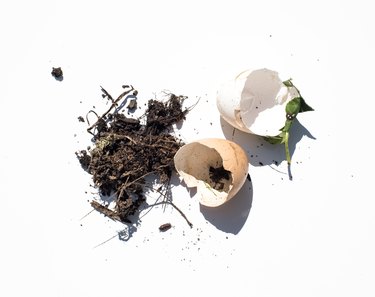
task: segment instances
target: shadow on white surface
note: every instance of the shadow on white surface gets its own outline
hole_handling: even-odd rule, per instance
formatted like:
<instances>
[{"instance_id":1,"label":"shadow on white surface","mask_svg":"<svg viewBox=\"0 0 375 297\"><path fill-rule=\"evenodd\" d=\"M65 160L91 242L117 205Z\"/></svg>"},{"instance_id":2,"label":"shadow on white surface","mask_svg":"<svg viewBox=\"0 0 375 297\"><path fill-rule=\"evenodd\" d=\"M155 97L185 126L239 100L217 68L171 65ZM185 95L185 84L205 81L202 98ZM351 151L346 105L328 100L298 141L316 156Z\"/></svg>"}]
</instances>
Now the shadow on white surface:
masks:
<instances>
[{"instance_id":1,"label":"shadow on white surface","mask_svg":"<svg viewBox=\"0 0 375 297\"><path fill-rule=\"evenodd\" d=\"M119 230L115 235L95 246L95 248L100 246L117 237L122 241L128 241L132 238L134 233L138 231L138 227L140 226L141 222L141 218L148 213L152 209L153 205L148 204L146 199L139 208L139 211L135 211L135 213L131 214L127 217L121 222L114 220L104 214L100 214L105 218L111 220L115 223L123 226L123 229ZM93 199L100 204L107 207L111 209L117 198L116 193L111 193L111 195L104 195L98 194L98 199ZM86 216L92 212L97 210L92 209Z\"/></svg>"},{"instance_id":2,"label":"shadow on white surface","mask_svg":"<svg viewBox=\"0 0 375 297\"><path fill-rule=\"evenodd\" d=\"M218 229L222 231L227 233L238 234L244 225L249 215L251 209L253 197L253 189L251 179L248 175L247 180L239 192L231 199L229 201L218 207L207 207L203 205L200 205L200 210L204 217L208 221Z\"/></svg>"},{"instance_id":3,"label":"shadow on white surface","mask_svg":"<svg viewBox=\"0 0 375 297\"><path fill-rule=\"evenodd\" d=\"M209 207L199 204L200 211L206 220L218 229L227 233L237 234L243 227L249 215L251 209L253 197L253 185L249 174L242 188L232 199L220 206L216 207ZM181 185L186 188L191 198L197 193L196 187L188 188L184 181L180 181L176 174L172 174L171 182L173 186L179 186Z\"/></svg>"},{"instance_id":4,"label":"shadow on white surface","mask_svg":"<svg viewBox=\"0 0 375 297\"><path fill-rule=\"evenodd\" d=\"M274 165L278 166L281 162L286 160L285 153L285 149L284 145L273 145L262 139L260 136L243 132L235 128L226 122L224 119L220 118L221 125L223 133L226 139L234 141L242 147L247 153L251 165L256 166ZM305 136L312 139L316 139L296 118L290 130L289 146L290 154L293 161L293 156L297 143Z\"/></svg>"}]
</instances>

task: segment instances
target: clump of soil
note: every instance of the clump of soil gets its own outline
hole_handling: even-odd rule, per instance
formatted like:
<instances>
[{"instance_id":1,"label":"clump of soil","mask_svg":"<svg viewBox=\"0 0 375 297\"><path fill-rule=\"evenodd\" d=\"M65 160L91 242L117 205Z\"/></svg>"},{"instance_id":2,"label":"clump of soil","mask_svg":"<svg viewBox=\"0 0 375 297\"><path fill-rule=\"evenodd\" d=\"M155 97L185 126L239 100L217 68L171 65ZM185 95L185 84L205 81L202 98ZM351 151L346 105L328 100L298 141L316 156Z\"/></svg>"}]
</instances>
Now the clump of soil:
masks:
<instances>
[{"instance_id":1,"label":"clump of soil","mask_svg":"<svg viewBox=\"0 0 375 297\"><path fill-rule=\"evenodd\" d=\"M53 78L54 76L56 80L62 80L63 78L63 72L61 68L62 67L53 67L52 70L51 75L52 73Z\"/></svg>"},{"instance_id":2,"label":"clump of soil","mask_svg":"<svg viewBox=\"0 0 375 297\"><path fill-rule=\"evenodd\" d=\"M222 180L231 181L231 172L227 170L222 166L215 168L211 166L209 168L209 176L213 183L213 188L220 191L224 190L225 182Z\"/></svg>"},{"instance_id":3,"label":"clump of soil","mask_svg":"<svg viewBox=\"0 0 375 297\"><path fill-rule=\"evenodd\" d=\"M77 157L83 169L91 175L95 186L103 197L115 194L115 207L111 209L95 200L90 203L93 208L111 218L129 224L132 216L138 212L141 206L146 200L145 196L146 186L146 178L151 178L159 184L168 185L174 168L174 156L178 149L183 145L182 141L175 137L171 132L172 125L185 119L188 109L182 109L182 103L188 97L169 94L169 99L164 102L153 99L148 100L147 109L141 119L128 118L120 111L127 99L135 100L138 93L132 86L122 86L126 89L116 100L102 87L103 98L107 98L111 104L110 108L102 115L98 116L94 110L88 112L97 115L97 121L86 130L92 135L93 146L89 149L76 152Z\"/></svg>"}]
</instances>

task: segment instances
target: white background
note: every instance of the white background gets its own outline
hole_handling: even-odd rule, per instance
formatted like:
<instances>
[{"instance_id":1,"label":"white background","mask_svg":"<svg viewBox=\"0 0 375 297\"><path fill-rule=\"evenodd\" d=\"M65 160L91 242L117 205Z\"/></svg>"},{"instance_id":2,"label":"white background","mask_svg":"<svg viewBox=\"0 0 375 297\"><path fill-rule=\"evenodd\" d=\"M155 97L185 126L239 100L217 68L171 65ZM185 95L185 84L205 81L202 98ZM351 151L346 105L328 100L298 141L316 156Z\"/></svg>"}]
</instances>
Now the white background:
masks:
<instances>
[{"instance_id":1,"label":"white background","mask_svg":"<svg viewBox=\"0 0 375 297\"><path fill-rule=\"evenodd\" d=\"M244 295L251 296L375 296L375 205L372 187L374 158L371 145L373 121L375 42L373 10L371 1L89 1L15 1L0 2L0 234L0 296L123 296L127 295L150 296ZM112 222L96 212L80 219L91 210L89 202L94 196L89 177L80 167L74 153L90 143L85 124L76 120L95 105L97 110L105 107L100 91L102 85L115 97L120 93L122 84L131 84L139 90L139 100L147 100L166 90L189 97L188 106L200 100L177 133L186 141L208 137L223 137L236 141L251 155L249 169L251 183L247 181L239 194L220 209L204 209L181 184L173 188L174 201L194 224L192 230L173 208L155 208L144 216L128 242L116 237L126 226ZM235 131L221 120L215 106L215 94L220 83L246 69L265 67L278 71L282 79L292 78L306 100L316 110L298 115L299 122L294 126L292 166L293 180L288 179L283 147L267 145L254 136ZM52 67L63 67L64 81L57 81L50 75ZM170 221L174 227L165 233L160 233L157 226Z\"/></svg>"}]
</instances>

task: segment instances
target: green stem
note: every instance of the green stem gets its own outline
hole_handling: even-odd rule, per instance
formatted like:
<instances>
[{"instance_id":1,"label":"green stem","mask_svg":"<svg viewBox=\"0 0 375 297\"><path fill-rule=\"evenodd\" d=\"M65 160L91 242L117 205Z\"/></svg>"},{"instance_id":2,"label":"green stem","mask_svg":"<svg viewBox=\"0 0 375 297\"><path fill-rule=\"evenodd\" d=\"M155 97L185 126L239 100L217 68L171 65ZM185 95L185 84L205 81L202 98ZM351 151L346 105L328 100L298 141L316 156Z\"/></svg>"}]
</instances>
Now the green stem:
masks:
<instances>
[{"instance_id":1,"label":"green stem","mask_svg":"<svg viewBox=\"0 0 375 297\"><path fill-rule=\"evenodd\" d=\"M291 163L291 159L289 149L289 143L288 145L289 139L289 132L285 132L285 147L286 157L288 165L292 164Z\"/></svg>"}]
</instances>

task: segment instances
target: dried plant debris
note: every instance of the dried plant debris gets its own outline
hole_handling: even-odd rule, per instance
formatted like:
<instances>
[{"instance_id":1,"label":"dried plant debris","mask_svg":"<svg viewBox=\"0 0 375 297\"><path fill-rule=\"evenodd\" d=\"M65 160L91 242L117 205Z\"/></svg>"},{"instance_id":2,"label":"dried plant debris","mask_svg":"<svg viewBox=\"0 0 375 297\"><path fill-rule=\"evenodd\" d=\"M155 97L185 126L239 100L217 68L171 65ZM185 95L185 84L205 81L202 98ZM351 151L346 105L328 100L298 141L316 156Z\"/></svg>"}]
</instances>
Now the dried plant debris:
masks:
<instances>
[{"instance_id":1,"label":"dried plant debris","mask_svg":"<svg viewBox=\"0 0 375 297\"><path fill-rule=\"evenodd\" d=\"M183 102L187 97L168 94L168 99L164 102L153 99L148 100L147 109L142 117L138 119L125 117L120 111L126 104L128 100L136 100L138 92L131 86L125 85L123 92L116 100L102 87L103 95L111 104L108 110L100 116L95 111L91 110L87 114L94 113L98 119L91 126L86 116L86 121L89 125L88 131L92 136L93 147L75 153L83 169L91 175L95 186L102 197L115 196L115 206L111 209L103 203L92 201L91 206L111 219L125 223L130 223L146 200L146 192L150 190L149 178L157 185L159 194L161 188L168 189L172 172L175 170L173 158L178 149L184 144L172 134L172 125L184 120L189 109L182 109ZM191 227L192 225L181 212L165 194L164 202L170 204L177 209L186 220Z\"/></svg>"}]
</instances>

